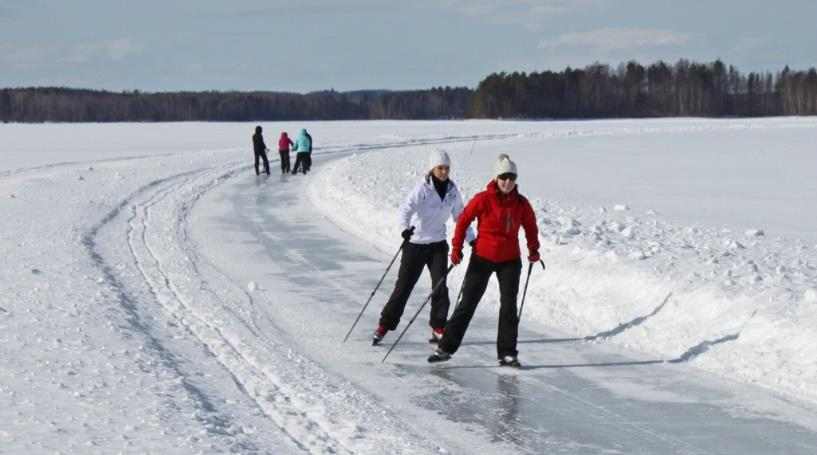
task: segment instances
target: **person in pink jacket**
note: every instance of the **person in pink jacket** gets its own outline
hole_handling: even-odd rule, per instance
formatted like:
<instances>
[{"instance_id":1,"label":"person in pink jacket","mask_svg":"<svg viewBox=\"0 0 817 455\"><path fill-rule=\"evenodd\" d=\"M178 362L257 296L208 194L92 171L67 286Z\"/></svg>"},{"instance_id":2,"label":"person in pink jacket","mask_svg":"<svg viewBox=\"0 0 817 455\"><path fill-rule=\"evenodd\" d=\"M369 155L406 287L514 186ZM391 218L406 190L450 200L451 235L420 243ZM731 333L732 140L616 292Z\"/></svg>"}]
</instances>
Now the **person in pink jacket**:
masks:
<instances>
[{"instance_id":1,"label":"person in pink jacket","mask_svg":"<svg viewBox=\"0 0 817 455\"><path fill-rule=\"evenodd\" d=\"M282 174L286 174L291 172L290 163L290 157L289 155L290 149L293 145L292 139L289 139L287 132L282 132L279 139L279 147L278 147L280 158L281 168Z\"/></svg>"}]
</instances>

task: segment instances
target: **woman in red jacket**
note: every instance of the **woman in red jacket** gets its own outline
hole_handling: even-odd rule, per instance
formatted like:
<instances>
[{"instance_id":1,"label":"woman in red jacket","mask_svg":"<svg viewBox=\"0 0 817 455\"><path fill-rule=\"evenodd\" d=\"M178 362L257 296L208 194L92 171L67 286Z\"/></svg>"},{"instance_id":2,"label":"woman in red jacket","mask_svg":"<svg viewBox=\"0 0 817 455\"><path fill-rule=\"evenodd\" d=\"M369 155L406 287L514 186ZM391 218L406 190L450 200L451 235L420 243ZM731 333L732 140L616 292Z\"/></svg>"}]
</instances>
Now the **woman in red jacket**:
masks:
<instances>
[{"instance_id":1,"label":"woman in red jacket","mask_svg":"<svg viewBox=\"0 0 817 455\"><path fill-rule=\"evenodd\" d=\"M291 171L290 166L290 158L289 154L291 145L293 147L293 142L289 138L287 132L282 132L279 139L279 151L282 174L286 174Z\"/></svg>"},{"instance_id":2,"label":"woman in red jacket","mask_svg":"<svg viewBox=\"0 0 817 455\"><path fill-rule=\"evenodd\" d=\"M517 166L507 155L501 154L496 165L496 179L489 182L486 190L477 194L468 204L458 219L452 243L451 262L457 264L461 262L466 229L477 218L477 237L464 279L461 301L447 322L445 332L435 351L427 360L431 363L449 360L459 347L469 323L487 287L491 274L496 273L500 291L500 304L497 343L497 355L501 366L521 367L517 357L517 341L518 329L517 300L522 264L518 238L519 227L525 228L529 262L536 262L540 260L538 234L534 211L526 198L519 193L516 186Z\"/></svg>"}]
</instances>

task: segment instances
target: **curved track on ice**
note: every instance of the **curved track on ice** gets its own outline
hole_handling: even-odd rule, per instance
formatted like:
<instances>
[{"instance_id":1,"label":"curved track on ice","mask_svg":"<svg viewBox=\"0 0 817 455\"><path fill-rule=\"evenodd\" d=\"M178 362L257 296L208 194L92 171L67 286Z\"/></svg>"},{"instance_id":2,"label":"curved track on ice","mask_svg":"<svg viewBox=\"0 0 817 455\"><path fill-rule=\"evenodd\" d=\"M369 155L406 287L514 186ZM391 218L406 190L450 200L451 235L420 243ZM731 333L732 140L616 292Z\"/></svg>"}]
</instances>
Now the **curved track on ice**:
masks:
<instances>
[{"instance_id":1,"label":"curved track on ice","mask_svg":"<svg viewBox=\"0 0 817 455\"><path fill-rule=\"evenodd\" d=\"M548 328L524 321L520 332L521 372L496 368L494 358L495 316L488 305L482 305L469 330L464 346L451 362L430 367L424 360L431 348L425 340L428 334L421 316L385 365L379 362L386 349L369 346L368 334L393 283L391 274L347 344L340 342L379 276L388 256L340 229L314 210L304 195L310 176L254 177L240 161L181 173L148 183L119 204L84 237L84 244L111 287L119 290L120 304L137 332L143 333L160 358L184 379L185 389L203 411L201 420L217 433L234 421L259 429L255 433L222 435L236 451L301 451L315 453L434 453L442 450L457 453L816 453L817 431L790 422L815 421L813 412L760 389L720 380L679 365L646 358L580 339L561 337ZM123 259L99 248L102 232L112 230L126 243L126 251L151 299L129 294L113 265ZM143 322L144 315L158 308L167 315L167 327L157 328ZM175 339L184 337L201 349L196 358L185 358ZM198 374L212 374L212 369L196 366L203 361L216 366L230 381L196 379ZM409 316L429 288L422 280L407 308ZM316 155L315 172L331 154ZM331 155L341 157L352 150L337 148ZM376 151L389 146L362 146L358 149ZM763 408L785 411L775 415L762 413ZM451 139L470 143L471 137ZM387 348L395 335L384 341Z\"/></svg>"},{"instance_id":2,"label":"curved track on ice","mask_svg":"<svg viewBox=\"0 0 817 455\"><path fill-rule=\"evenodd\" d=\"M210 274L243 287L249 282L258 283L258 290L247 294L248 303L243 316L259 338L249 338L247 343L287 345L315 371L283 374L282 381L313 381L311 392L326 395L322 389L370 398L363 400L370 408L362 412L349 409L338 411L332 396L308 404L347 414L347 418L367 420L374 411L384 418L360 422L357 436L351 436L339 421L326 423L327 438L337 437L337 444L350 450L372 449L355 438L378 440L374 447L388 446L392 450L434 450L435 445L454 452L587 453L813 453L817 448L817 432L788 422L808 420L814 413L764 391L718 379L660 359L648 359L579 339L556 337L550 329L524 321L520 333L520 352L526 368L518 372L496 368L494 358L495 316L488 305L483 305L469 329L464 347L451 362L431 367L424 360L430 351L423 313L384 366L380 360L396 334L385 339L385 348L369 346L369 332L394 281L392 272L346 345L340 342L389 258L333 225L313 209L304 195L309 177L287 175L257 178L243 172L206 194L194 214L193 243L183 249L198 253L193 263L206 263ZM404 324L429 288L421 282L407 308ZM764 407L784 411L785 416L761 413ZM316 172L327 157L317 156Z\"/></svg>"}]
</instances>

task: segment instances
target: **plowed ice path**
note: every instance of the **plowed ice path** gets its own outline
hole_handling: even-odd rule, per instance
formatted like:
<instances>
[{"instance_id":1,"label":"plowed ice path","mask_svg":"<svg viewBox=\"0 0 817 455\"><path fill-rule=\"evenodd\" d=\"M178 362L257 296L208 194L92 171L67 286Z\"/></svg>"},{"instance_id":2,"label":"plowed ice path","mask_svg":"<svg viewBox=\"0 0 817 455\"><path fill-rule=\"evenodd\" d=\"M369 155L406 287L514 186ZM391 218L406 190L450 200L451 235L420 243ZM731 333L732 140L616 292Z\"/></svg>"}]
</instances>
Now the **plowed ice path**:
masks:
<instances>
[{"instance_id":1,"label":"plowed ice path","mask_svg":"<svg viewBox=\"0 0 817 455\"><path fill-rule=\"evenodd\" d=\"M192 263L207 263L196 274L205 284L228 280L236 290L257 282L257 290L236 298L237 318L245 321L248 349L275 350L275 360L260 356L260 363L271 363L268 380L304 401L296 408L339 418L335 421L317 423L339 449L384 451L446 450L456 453L816 453L817 432L791 423L813 413L759 389L714 378L684 366L566 337L548 328L524 321L519 336L525 367L518 372L498 368L495 363L496 317L491 307L481 306L455 361L431 366L424 360L431 351L424 312L384 364L380 361L397 334L391 332L381 347L370 347L369 334L395 277L392 272L347 343L340 343L390 259L317 214L304 195L309 176L251 177L244 173L207 192L192 213L195 225L188 249L199 256ZM404 315L404 325L429 289L422 279ZM763 409L785 410L783 415L765 414ZM282 412L274 402L270 414Z\"/></svg>"},{"instance_id":2,"label":"plowed ice path","mask_svg":"<svg viewBox=\"0 0 817 455\"><path fill-rule=\"evenodd\" d=\"M9 286L0 310L4 325L24 327L38 333L19 342L3 336L4 349L30 353L41 343L48 355L20 356L15 370L1 363L0 444L15 451L59 450L89 452L114 449L263 453L609 453L817 454L817 414L810 406L761 387L720 379L672 359L653 358L593 341L593 337L575 338L523 317L520 329L521 371L498 368L495 361L496 311L492 305L480 305L462 348L450 362L430 366L425 359L431 351L425 310L384 364L381 360L397 334L391 332L379 347L370 346L370 333L395 277L391 272L347 343L341 342L391 257L333 223L311 204L305 193L312 176L278 175L255 177L243 156L214 152L210 154L166 154L23 169L3 174L4 188L16 198L41 209L25 225L11 208L6 224L31 236L15 244L16 264L4 263ZM66 207L83 207L74 213L44 213L56 204L44 195L62 179L74 180L83 174L84 189L64 195ZM401 330L430 288L423 277L409 303ZM314 171L353 152L340 148L316 156ZM372 145L366 153L382 153L383 148L419 145L415 142ZM83 357L65 366L55 360L69 351ZM57 322L68 315L84 322L68 330ZM37 384L34 398L6 391L26 389L26 384ZM38 252L56 258L46 267L36 266ZM66 242L56 242L51 228L71 232ZM49 277L51 285L37 285L30 274ZM475 137L459 137L450 141L471 144ZM23 306L43 308L35 317ZM28 403L40 413L21 413ZM115 340L116 350L107 349L105 339Z\"/></svg>"}]
</instances>

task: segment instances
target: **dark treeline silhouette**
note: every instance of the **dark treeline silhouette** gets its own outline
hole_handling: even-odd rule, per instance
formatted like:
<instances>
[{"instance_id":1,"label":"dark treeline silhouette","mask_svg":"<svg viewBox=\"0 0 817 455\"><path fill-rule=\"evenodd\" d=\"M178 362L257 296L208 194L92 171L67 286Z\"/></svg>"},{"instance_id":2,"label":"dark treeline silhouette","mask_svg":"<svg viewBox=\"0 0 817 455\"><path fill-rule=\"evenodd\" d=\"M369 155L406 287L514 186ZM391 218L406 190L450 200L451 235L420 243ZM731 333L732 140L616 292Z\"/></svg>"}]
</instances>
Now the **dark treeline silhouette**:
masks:
<instances>
[{"instance_id":1,"label":"dark treeline silhouette","mask_svg":"<svg viewBox=\"0 0 817 455\"><path fill-rule=\"evenodd\" d=\"M675 116L705 116L710 117L735 116L817 115L817 71L813 68L807 71L792 71L787 67L775 75L768 72L741 74L733 65L728 67L720 60L710 63L692 63L683 59L672 66L660 61L646 67L634 61L620 64L615 70L605 64L596 63L581 69L568 68L561 72L505 73L491 74L481 82L473 95L469 111L470 117L483 118L607 118Z\"/></svg>"},{"instance_id":2,"label":"dark treeline silhouette","mask_svg":"<svg viewBox=\"0 0 817 455\"><path fill-rule=\"evenodd\" d=\"M331 96L343 96L368 105L368 119L430 119L463 118L468 117L468 107L474 90L466 88L436 87L429 90L396 91L386 90L370 90L352 91L340 93L333 90L310 93Z\"/></svg>"},{"instance_id":3,"label":"dark treeline silhouette","mask_svg":"<svg viewBox=\"0 0 817 455\"><path fill-rule=\"evenodd\" d=\"M387 119L514 118L606 118L684 116L748 116L817 115L817 70L793 71L787 67L775 74L769 72L741 74L734 66L727 66L719 60L711 63L694 63L683 59L672 65L660 61L645 67L633 60L614 68L597 62L582 69L568 69L561 71L494 73L482 80L476 89L447 87L407 91L368 90L349 92L326 91L303 94L264 91L248 92L114 92L65 88L0 88L0 122L107 122L130 121L211 121Z\"/></svg>"},{"instance_id":4,"label":"dark treeline silhouette","mask_svg":"<svg viewBox=\"0 0 817 455\"><path fill-rule=\"evenodd\" d=\"M141 93L137 91L118 93L102 91L63 88L24 88L20 89L0 89L0 120L19 122L108 122L131 121L184 121L205 120L212 121L364 119L368 118L368 104L359 98L337 94L301 94L270 92L187 92Z\"/></svg>"},{"instance_id":5,"label":"dark treeline silhouette","mask_svg":"<svg viewBox=\"0 0 817 455\"><path fill-rule=\"evenodd\" d=\"M50 87L46 88L28 88L0 89L0 122L68 122L175 121L328 120L351 119L433 119L465 117L472 90L465 88L435 88L428 90L394 92L384 91L335 92L329 91L301 94L274 92L174 92L158 93L124 92L120 93L92 90Z\"/></svg>"},{"instance_id":6,"label":"dark treeline silhouette","mask_svg":"<svg viewBox=\"0 0 817 455\"><path fill-rule=\"evenodd\" d=\"M430 119L463 118L468 117L468 109L473 93L472 89L464 88L454 88L447 87L425 90L391 92L381 93L370 102L369 115L371 119Z\"/></svg>"}]
</instances>

